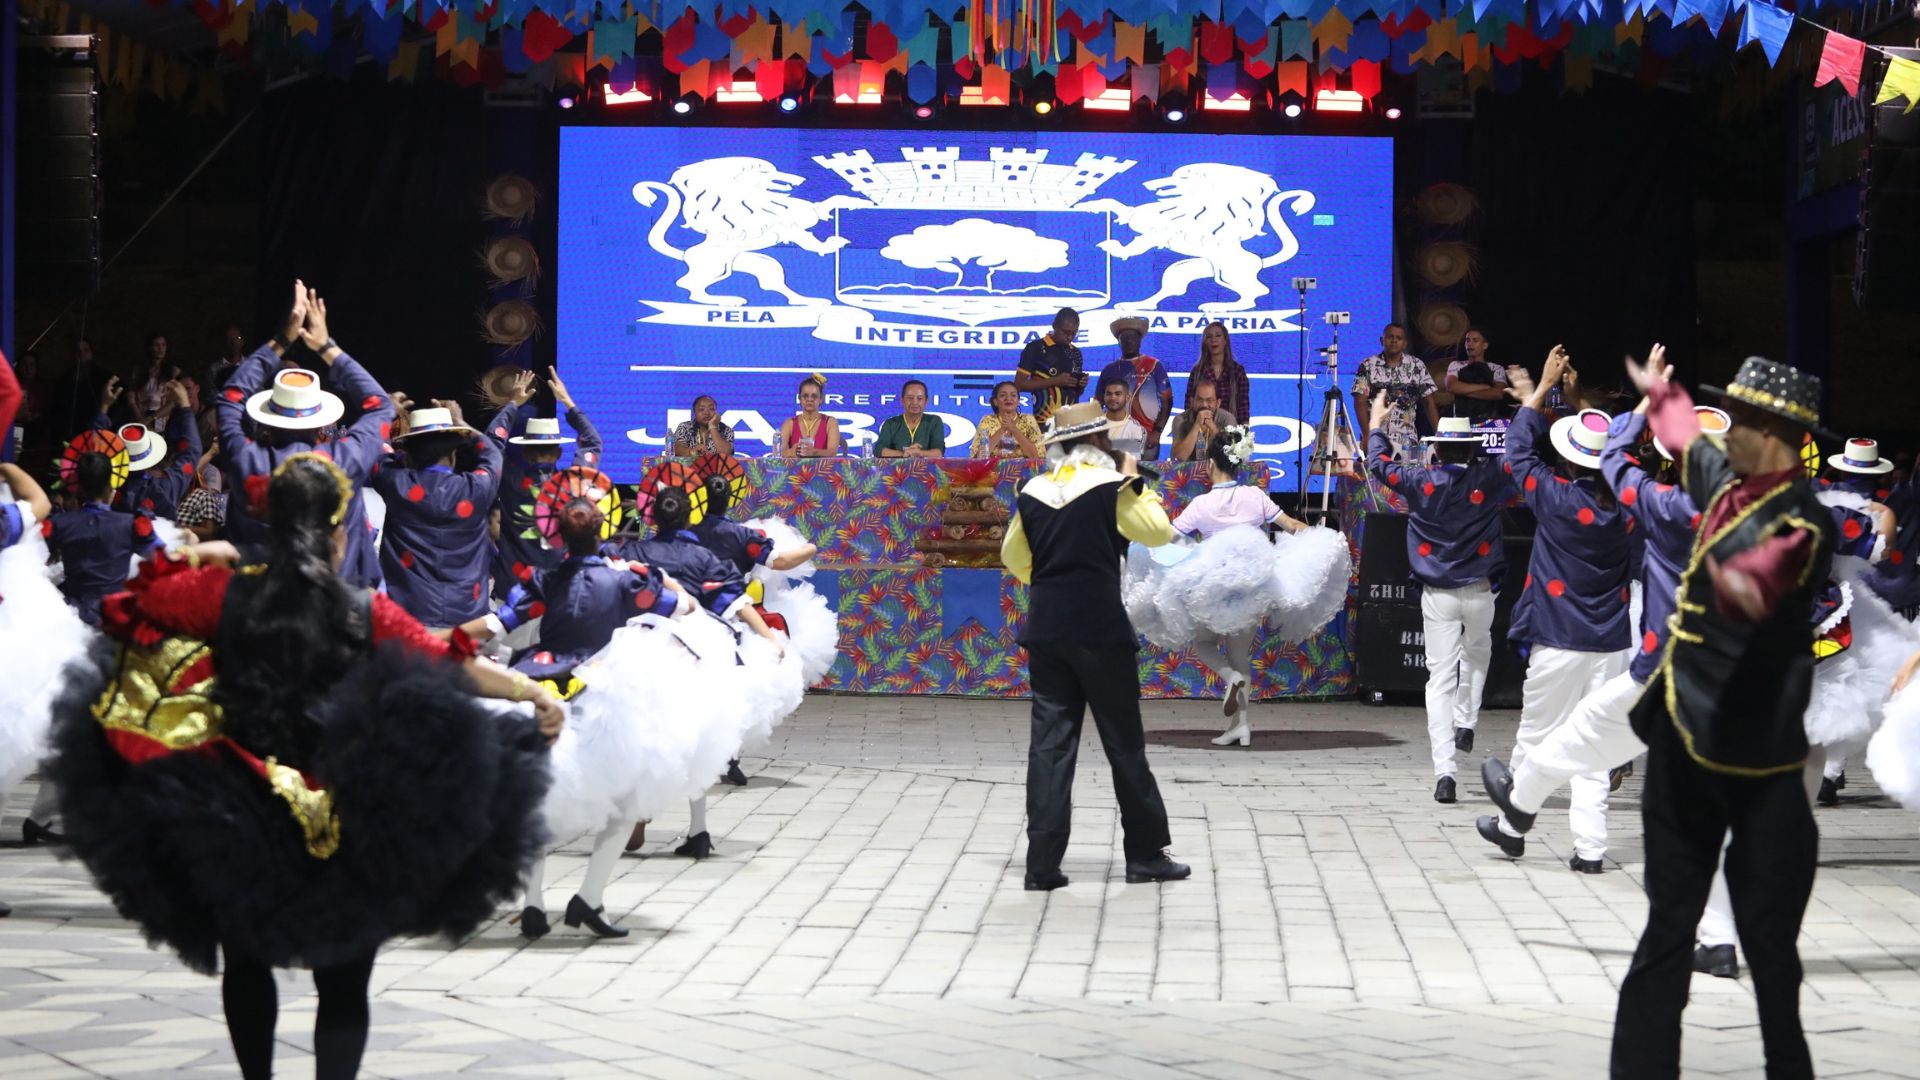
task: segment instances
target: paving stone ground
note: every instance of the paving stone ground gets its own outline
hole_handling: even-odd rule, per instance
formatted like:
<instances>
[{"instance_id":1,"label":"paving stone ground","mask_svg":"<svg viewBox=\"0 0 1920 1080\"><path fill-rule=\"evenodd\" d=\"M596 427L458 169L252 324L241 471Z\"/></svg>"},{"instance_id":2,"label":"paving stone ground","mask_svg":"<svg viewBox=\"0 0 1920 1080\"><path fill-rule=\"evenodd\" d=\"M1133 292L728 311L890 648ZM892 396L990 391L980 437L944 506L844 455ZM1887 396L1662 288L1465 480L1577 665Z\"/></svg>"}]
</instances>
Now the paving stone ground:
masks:
<instances>
[{"instance_id":1,"label":"paving stone ground","mask_svg":"<svg viewBox=\"0 0 1920 1080\"><path fill-rule=\"evenodd\" d=\"M1050 895L1022 892L1026 702L814 696L749 766L750 786L715 789L710 818L718 854L703 863L672 857L685 815L664 817L607 890L608 909L633 935L601 943L564 928L531 944L503 917L467 942L398 941L380 957L368 1076L919 1077L1574 1077L1603 1075L1614 999L1644 917L1637 780L1617 793L1606 874L1573 874L1563 801L1550 802L1522 860L1508 861L1474 835L1473 817L1488 810L1473 767L1462 768L1459 805L1433 804L1422 717L1412 708L1305 702L1257 706L1253 748L1216 750L1217 704L1148 703L1147 726L1179 856L1196 867L1192 880L1165 886L1125 886L1110 779L1088 725L1066 869L1074 884ZM71 863L16 845L0 852L0 895L16 908L0 925L0 1078L233 1075L216 984L147 947ZM1856 766L1842 808L1821 811L1821 870L1802 938L1805 1016L1822 1076L1920 1077L1920 819L1896 809ZM1688 1074L1757 1076L1761 1062L1749 983L1696 976L1685 1039ZM309 1075L310 980L293 972L282 976L281 1074ZM548 910L556 915L585 864L585 842L574 840L549 864ZM1515 715L1495 711L1483 719L1477 757L1510 749ZM16 844L32 784L13 792L0 834Z\"/></svg>"}]
</instances>

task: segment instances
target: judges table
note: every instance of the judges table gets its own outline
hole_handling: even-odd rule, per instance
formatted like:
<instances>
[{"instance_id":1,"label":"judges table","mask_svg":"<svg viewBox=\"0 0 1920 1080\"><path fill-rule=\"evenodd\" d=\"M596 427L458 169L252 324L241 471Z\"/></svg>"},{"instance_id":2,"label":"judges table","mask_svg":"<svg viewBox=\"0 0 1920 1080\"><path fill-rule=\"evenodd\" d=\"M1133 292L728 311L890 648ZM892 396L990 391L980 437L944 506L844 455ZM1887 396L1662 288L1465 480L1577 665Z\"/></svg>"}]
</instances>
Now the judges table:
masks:
<instances>
[{"instance_id":1,"label":"judges table","mask_svg":"<svg viewBox=\"0 0 1920 1080\"><path fill-rule=\"evenodd\" d=\"M999 503L1012 509L1021 484L1044 467L1040 461L1013 458L990 463L958 460L824 458L799 460L757 459L744 461L750 489L742 504L728 514L735 522L773 515L784 519L820 548L813 583L839 614L841 655L822 688L847 693L1020 697L1029 694L1023 653L1014 642L1028 607L1028 590L1002 568L931 567L916 546L939 522L953 485L992 484ZM1352 692L1349 610L1305 643L1284 643L1262 634L1255 642L1256 693L1261 698L1338 696ZM1218 696L1222 684L1193 648L1174 653L1143 644L1139 662L1143 694L1157 699ZM1204 465L1168 465L1158 485L1171 516L1210 486ZM1244 480L1264 488L1268 480L1265 466L1255 463Z\"/></svg>"}]
</instances>

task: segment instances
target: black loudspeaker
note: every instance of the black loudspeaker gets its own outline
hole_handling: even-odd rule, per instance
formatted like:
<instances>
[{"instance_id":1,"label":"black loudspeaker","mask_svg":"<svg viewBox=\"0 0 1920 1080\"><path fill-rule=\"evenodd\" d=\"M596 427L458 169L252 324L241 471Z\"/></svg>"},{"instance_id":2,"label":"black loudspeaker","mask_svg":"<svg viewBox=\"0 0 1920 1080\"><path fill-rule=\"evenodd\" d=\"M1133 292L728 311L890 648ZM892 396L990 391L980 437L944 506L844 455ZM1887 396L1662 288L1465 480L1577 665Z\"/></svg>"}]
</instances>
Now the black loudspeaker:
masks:
<instances>
[{"instance_id":1,"label":"black loudspeaker","mask_svg":"<svg viewBox=\"0 0 1920 1080\"><path fill-rule=\"evenodd\" d=\"M1869 109L1867 141L1856 246L1854 297L1859 307L1910 312L1920 291L1920 219L1920 112L1906 114L1904 99ZM1903 59L1920 61L1920 49L1888 48L1884 51Z\"/></svg>"},{"instance_id":2,"label":"black loudspeaker","mask_svg":"<svg viewBox=\"0 0 1920 1080\"><path fill-rule=\"evenodd\" d=\"M1407 515L1387 512L1367 512L1365 516L1360 556L1358 600L1362 607L1371 604L1391 604L1410 605L1417 610L1419 601L1418 586L1412 581L1406 541L1408 521Z\"/></svg>"},{"instance_id":3,"label":"black loudspeaker","mask_svg":"<svg viewBox=\"0 0 1920 1080\"><path fill-rule=\"evenodd\" d=\"M1363 603L1359 606L1356 633L1355 682L1363 693L1417 693L1424 690L1428 676L1425 658L1423 620L1418 604Z\"/></svg>"},{"instance_id":4,"label":"black loudspeaker","mask_svg":"<svg viewBox=\"0 0 1920 1080\"><path fill-rule=\"evenodd\" d=\"M18 50L17 244L18 280L22 295L68 297L97 288L101 260L99 214L98 97L92 38L88 34L21 38Z\"/></svg>"}]
</instances>

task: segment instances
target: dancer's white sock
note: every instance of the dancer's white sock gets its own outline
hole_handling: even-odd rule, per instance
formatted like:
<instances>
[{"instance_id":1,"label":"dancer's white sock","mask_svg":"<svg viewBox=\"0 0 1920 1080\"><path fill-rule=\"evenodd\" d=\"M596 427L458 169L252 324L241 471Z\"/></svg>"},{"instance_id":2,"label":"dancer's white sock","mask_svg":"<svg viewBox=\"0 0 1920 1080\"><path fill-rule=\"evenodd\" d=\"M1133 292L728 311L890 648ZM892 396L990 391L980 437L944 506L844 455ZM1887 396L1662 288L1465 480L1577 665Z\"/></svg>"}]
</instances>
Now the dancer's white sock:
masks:
<instances>
[{"instance_id":1,"label":"dancer's white sock","mask_svg":"<svg viewBox=\"0 0 1920 1080\"><path fill-rule=\"evenodd\" d=\"M527 873L523 907L534 907L544 909L544 873L545 855L541 855L532 862Z\"/></svg>"},{"instance_id":2,"label":"dancer's white sock","mask_svg":"<svg viewBox=\"0 0 1920 1080\"><path fill-rule=\"evenodd\" d=\"M707 797L703 795L689 802L690 820L688 835L693 836L708 830L706 818L707 804Z\"/></svg>"},{"instance_id":3,"label":"dancer's white sock","mask_svg":"<svg viewBox=\"0 0 1920 1080\"><path fill-rule=\"evenodd\" d=\"M604 890L623 851L624 845L631 832L631 826L623 822L617 822L608 826L595 836L594 845L583 881L577 895L591 907L601 908Z\"/></svg>"}]
</instances>

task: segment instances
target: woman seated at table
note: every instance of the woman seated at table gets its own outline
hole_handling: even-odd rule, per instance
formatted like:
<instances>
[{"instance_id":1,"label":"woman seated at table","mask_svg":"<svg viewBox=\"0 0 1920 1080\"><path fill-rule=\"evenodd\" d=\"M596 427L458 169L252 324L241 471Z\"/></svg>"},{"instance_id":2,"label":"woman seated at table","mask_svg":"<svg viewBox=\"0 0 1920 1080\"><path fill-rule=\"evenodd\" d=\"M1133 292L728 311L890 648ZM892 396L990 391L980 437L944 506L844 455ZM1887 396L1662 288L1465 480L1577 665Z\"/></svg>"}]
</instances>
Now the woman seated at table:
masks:
<instances>
[{"instance_id":1,"label":"woman seated at table","mask_svg":"<svg viewBox=\"0 0 1920 1080\"><path fill-rule=\"evenodd\" d=\"M809 457L833 457L842 454L842 438L837 419L820 411L824 398L825 376L814 374L801 381L797 390L801 412L782 423L779 433L779 453L783 458Z\"/></svg>"},{"instance_id":2,"label":"woman seated at table","mask_svg":"<svg viewBox=\"0 0 1920 1080\"><path fill-rule=\"evenodd\" d=\"M926 384L914 378L904 383L900 397L904 414L887 419L880 428L875 446L875 456L883 458L944 458L947 430L943 420L936 416L929 417L924 411L929 397Z\"/></svg>"},{"instance_id":3,"label":"woman seated at table","mask_svg":"<svg viewBox=\"0 0 1920 1080\"><path fill-rule=\"evenodd\" d=\"M995 386L991 398L994 411L979 422L969 455L974 458L1039 458L1043 456L1040 446L1043 438L1039 425L1031 415L1019 411L1019 392L1012 381L1002 381Z\"/></svg>"}]
</instances>

